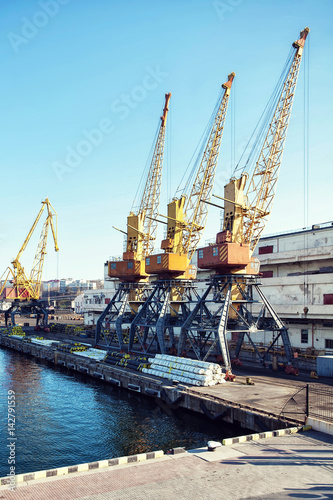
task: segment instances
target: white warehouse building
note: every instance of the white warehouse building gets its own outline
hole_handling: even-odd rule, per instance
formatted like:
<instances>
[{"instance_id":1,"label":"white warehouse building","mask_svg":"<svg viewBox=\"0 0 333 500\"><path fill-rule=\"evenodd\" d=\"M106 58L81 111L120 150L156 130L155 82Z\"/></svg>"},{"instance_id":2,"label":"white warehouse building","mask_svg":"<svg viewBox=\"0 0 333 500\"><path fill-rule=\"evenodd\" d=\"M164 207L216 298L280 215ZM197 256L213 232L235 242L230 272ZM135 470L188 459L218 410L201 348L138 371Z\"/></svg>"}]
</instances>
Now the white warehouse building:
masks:
<instances>
[{"instance_id":1,"label":"white warehouse building","mask_svg":"<svg viewBox=\"0 0 333 500\"><path fill-rule=\"evenodd\" d=\"M327 222L291 232L262 237L253 255L260 259L260 271L262 275L262 290L288 328L292 346L314 350L333 350L333 222Z\"/></svg>"},{"instance_id":2,"label":"white warehouse building","mask_svg":"<svg viewBox=\"0 0 333 500\"><path fill-rule=\"evenodd\" d=\"M82 314L84 318L84 325L96 325L98 319L113 296L116 290L116 281L108 277L107 272L107 262L104 266L104 288L98 288L90 290L86 290L75 298L74 303L74 309L77 314Z\"/></svg>"}]
</instances>

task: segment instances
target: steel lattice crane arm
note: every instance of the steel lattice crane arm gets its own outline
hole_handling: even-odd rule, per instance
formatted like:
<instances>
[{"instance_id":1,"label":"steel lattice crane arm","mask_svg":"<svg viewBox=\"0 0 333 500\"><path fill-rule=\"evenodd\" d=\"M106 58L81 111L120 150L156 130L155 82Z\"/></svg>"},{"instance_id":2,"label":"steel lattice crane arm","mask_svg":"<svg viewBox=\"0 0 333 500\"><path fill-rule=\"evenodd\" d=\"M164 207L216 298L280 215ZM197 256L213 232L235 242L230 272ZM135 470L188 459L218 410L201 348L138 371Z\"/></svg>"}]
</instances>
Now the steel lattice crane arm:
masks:
<instances>
[{"instance_id":1,"label":"steel lattice crane arm","mask_svg":"<svg viewBox=\"0 0 333 500\"><path fill-rule=\"evenodd\" d=\"M30 275L30 282L32 285L34 290L35 298L39 298L40 293L41 281L42 274L44 262L46 251L47 240L49 227L51 227L52 234L54 242L56 252L59 251L57 240L57 224L54 225L53 219L55 218L57 222L57 215L54 209L47 198L44 203L44 208L46 204L47 210L47 217L44 223L41 234L38 246L36 252L32 269Z\"/></svg>"},{"instance_id":2,"label":"steel lattice crane arm","mask_svg":"<svg viewBox=\"0 0 333 500\"><path fill-rule=\"evenodd\" d=\"M147 179L139 209L139 213L144 214L143 225L142 255L139 256L140 260L143 259L153 251L156 237L157 223L156 217L157 217L160 198L162 169L164 150L166 125L169 101L172 93L165 94L165 103L159 131Z\"/></svg>"},{"instance_id":3,"label":"steel lattice crane arm","mask_svg":"<svg viewBox=\"0 0 333 500\"><path fill-rule=\"evenodd\" d=\"M233 72L228 77L228 81L222 85L224 91L206 147L189 197L186 204L185 209L187 224L183 237L183 249L188 255L189 261L192 258L206 224L208 209L207 201L210 201L216 169L224 127L230 92L235 73Z\"/></svg>"},{"instance_id":4,"label":"steel lattice crane arm","mask_svg":"<svg viewBox=\"0 0 333 500\"><path fill-rule=\"evenodd\" d=\"M57 219L57 215L48 199L46 199L42 202L42 206L27 236L16 257L12 262L12 268L9 267L7 276L0 291L1 296L9 276L11 273L14 292L16 294L11 298L22 299L39 299L42 273L46 250L48 232L50 225L55 246L55 251L59 251L57 240L57 223L54 225L53 218ZM44 211L45 207L47 208L47 217L44 223L35 256L33 266L29 277L27 275L24 268L20 263L20 259L29 242Z\"/></svg>"},{"instance_id":5,"label":"steel lattice crane arm","mask_svg":"<svg viewBox=\"0 0 333 500\"><path fill-rule=\"evenodd\" d=\"M126 250L123 255L123 260L108 262L108 276L118 278L123 281L136 282L147 278L144 268L145 257L153 251L156 237L157 222L156 217L157 217L161 188L161 182L165 139L165 135L169 101L171 97L171 93L165 94L165 103L149 170L139 208L137 213L131 212L127 219L126 246Z\"/></svg>"},{"instance_id":6,"label":"steel lattice crane arm","mask_svg":"<svg viewBox=\"0 0 333 500\"><path fill-rule=\"evenodd\" d=\"M300 39L294 42L295 53L287 76L284 83L281 94L266 136L253 174L248 184L248 188L246 194L246 206L244 221L244 242L250 244L250 248L252 252L257 245L270 213L277 183L292 105L304 46L306 38L309 32L309 28L305 28L300 35Z\"/></svg>"}]
</instances>

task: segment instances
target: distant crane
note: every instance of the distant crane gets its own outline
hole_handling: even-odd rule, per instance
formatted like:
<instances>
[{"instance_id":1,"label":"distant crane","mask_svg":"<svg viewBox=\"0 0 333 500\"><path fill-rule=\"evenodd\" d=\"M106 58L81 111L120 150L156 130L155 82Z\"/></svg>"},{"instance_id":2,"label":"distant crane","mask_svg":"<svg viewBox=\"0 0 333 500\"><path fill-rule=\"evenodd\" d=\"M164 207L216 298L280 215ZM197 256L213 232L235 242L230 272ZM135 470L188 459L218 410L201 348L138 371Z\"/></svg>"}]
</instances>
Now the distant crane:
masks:
<instances>
[{"instance_id":1,"label":"distant crane","mask_svg":"<svg viewBox=\"0 0 333 500\"><path fill-rule=\"evenodd\" d=\"M153 251L156 237L157 223L156 219L158 211L161 188L161 182L167 118L171 93L166 93L165 98L165 103L159 126L149 169L139 208L136 214L132 210L127 219L127 231L122 231L126 236L126 249L121 260L108 261L108 277L119 279L116 292L97 321L95 341L98 345L102 335L107 343L112 343L115 339L119 344L120 348L124 350L123 324L131 321L143 302L149 288L148 275L145 271L145 258Z\"/></svg>"},{"instance_id":2,"label":"distant crane","mask_svg":"<svg viewBox=\"0 0 333 500\"><path fill-rule=\"evenodd\" d=\"M193 283L196 276L196 267L190 264L191 260L206 224L208 208L207 203L210 199L216 170L231 88L235 73L231 73L228 77L228 81L222 85L222 94L218 101L217 109L204 150L189 197L184 192L179 198L175 198L168 204L167 227L167 238L162 241L161 247L164 253L150 255L146 257L146 274L157 275L158 280L153 282L153 290L132 322L130 328L129 350L133 349L135 338L139 343L139 348L146 352L156 348L165 354L168 349L175 350L173 329L182 324L183 318L187 316L190 301L199 299ZM166 337L167 333L170 346L166 347Z\"/></svg>"},{"instance_id":3,"label":"distant crane","mask_svg":"<svg viewBox=\"0 0 333 500\"><path fill-rule=\"evenodd\" d=\"M7 275L3 281L0 292L0 296L2 297L7 284L10 280L10 286L9 294L6 298L14 300L14 305L6 311L6 318L11 312L13 318L13 309L20 310L19 302L21 302L25 309L29 308L29 300L31 307L38 307L36 302L40 297L40 291L43 268L46 252L47 241L49 228L51 228L55 249L58 253L57 230L57 214L47 197L42 203L42 206L27 236L16 257L12 262L12 267L8 267L3 276ZM42 229L32 268L29 276L21 263L21 257L27 246L45 209L47 213Z\"/></svg>"},{"instance_id":4,"label":"distant crane","mask_svg":"<svg viewBox=\"0 0 333 500\"><path fill-rule=\"evenodd\" d=\"M305 42L310 28L305 28L301 33L299 39L293 43L294 51L286 68L286 74L276 95L277 103L268 125L252 177L244 170L239 178L233 177L225 187L224 196L224 218L222 231L217 234L216 243L198 250L198 267L202 269L213 269L216 273L204 294L183 325L179 343L179 352L186 350L186 346L192 350L199 359L206 359L216 348L228 371L231 365L226 338L226 331L233 332L238 336L236 356L239 354L245 334L263 362L281 335L289 364L293 363L293 355L287 330L269 302L264 296L254 277L259 271L259 261L251 256L265 226L272 207L296 85ZM270 347L264 354L260 353L251 338L251 334L261 328L273 331L276 335ZM257 302L254 298L255 291L261 304L261 309L256 317L251 306ZM215 302L215 309L213 312L212 305L208 302Z\"/></svg>"},{"instance_id":5,"label":"distant crane","mask_svg":"<svg viewBox=\"0 0 333 500\"><path fill-rule=\"evenodd\" d=\"M0 291L1 296L10 277L12 291L10 298L22 300L32 299L36 300L40 298L41 279L46 251L48 232L50 226L51 228L56 252L59 251L57 239L57 224L52 221L58 217L49 200L47 198L42 202L42 206L27 236L16 257L12 262L12 267L7 267L7 274ZM29 277L20 261L21 257L27 246L43 213L46 207L47 211L47 216L44 222L34 259L33 265Z\"/></svg>"}]
</instances>

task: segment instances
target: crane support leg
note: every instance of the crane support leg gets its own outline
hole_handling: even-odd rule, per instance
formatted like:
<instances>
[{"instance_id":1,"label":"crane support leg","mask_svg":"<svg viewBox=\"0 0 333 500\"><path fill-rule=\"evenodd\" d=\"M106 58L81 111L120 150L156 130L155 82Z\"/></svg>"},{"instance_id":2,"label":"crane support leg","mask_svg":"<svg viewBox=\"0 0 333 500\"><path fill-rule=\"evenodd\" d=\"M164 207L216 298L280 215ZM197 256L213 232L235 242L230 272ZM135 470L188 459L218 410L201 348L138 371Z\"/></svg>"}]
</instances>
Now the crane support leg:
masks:
<instances>
[{"instance_id":1,"label":"crane support leg","mask_svg":"<svg viewBox=\"0 0 333 500\"><path fill-rule=\"evenodd\" d=\"M229 287L225 297L222 312L219 323L217 331L218 334L217 339L219 343L219 346L221 350L224 364L226 370L228 371L231 369L231 365L229 349L226 336L229 307L231 299L231 287ZM204 359L209 356L209 351Z\"/></svg>"},{"instance_id":2,"label":"crane support leg","mask_svg":"<svg viewBox=\"0 0 333 500\"><path fill-rule=\"evenodd\" d=\"M167 312L170 310L170 291L168 291L165 295L164 301L161 309L159 317L156 324L156 333L161 353L162 354L167 354L166 349L164 331L165 333L165 325Z\"/></svg>"},{"instance_id":3,"label":"crane support leg","mask_svg":"<svg viewBox=\"0 0 333 500\"><path fill-rule=\"evenodd\" d=\"M122 327L125 311L127 307L128 303L129 294L126 294L121 305L118 316L115 322L116 332L120 349L124 350L125 345L124 347L123 332Z\"/></svg>"},{"instance_id":4,"label":"crane support leg","mask_svg":"<svg viewBox=\"0 0 333 500\"><path fill-rule=\"evenodd\" d=\"M256 285L255 288L263 303L269 312L276 324L279 330L279 333L274 342L275 343L280 336L281 336L286 354L287 359L288 363L293 364L294 360L293 356L293 352L287 328L285 326L267 299L258 285ZM272 344L270 348L274 345ZM269 348L267 352L270 350Z\"/></svg>"}]
</instances>

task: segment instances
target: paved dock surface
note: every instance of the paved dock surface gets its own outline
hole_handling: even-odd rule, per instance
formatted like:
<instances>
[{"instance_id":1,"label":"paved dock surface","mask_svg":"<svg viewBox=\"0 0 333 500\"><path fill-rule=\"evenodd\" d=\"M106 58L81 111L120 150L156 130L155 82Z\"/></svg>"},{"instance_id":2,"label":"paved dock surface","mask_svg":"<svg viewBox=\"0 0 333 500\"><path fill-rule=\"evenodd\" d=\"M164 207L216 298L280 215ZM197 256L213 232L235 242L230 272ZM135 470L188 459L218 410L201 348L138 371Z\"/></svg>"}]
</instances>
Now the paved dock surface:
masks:
<instances>
[{"instance_id":1,"label":"paved dock surface","mask_svg":"<svg viewBox=\"0 0 333 500\"><path fill-rule=\"evenodd\" d=\"M13 492L9 491L7 486L0 487L0 499L5 500L126 500L168 500L172 499L187 500L214 500L218 499L237 500L243 499L252 500L317 499L333 499L333 436L311 431L220 447L213 453L204 448L175 455L169 455L149 461L116 466L87 472L74 473L66 476L50 478L23 483Z\"/></svg>"},{"instance_id":2,"label":"paved dock surface","mask_svg":"<svg viewBox=\"0 0 333 500\"><path fill-rule=\"evenodd\" d=\"M297 406L295 402L293 418L305 422L305 388L307 384L319 389L332 387L333 379L324 378L320 377L319 380L311 379L310 375L298 377L285 375L284 373L261 369L255 370L251 368L245 369L242 371L237 371L236 381L209 387L201 387L189 386L188 388L191 393L195 393L202 398L212 398L217 401L222 400L245 406L259 412L264 412L269 413L278 417L287 402L299 391L301 392L296 399L300 406ZM317 409L319 400L311 396L311 407L313 411ZM246 380L250 375L253 385L247 385Z\"/></svg>"}]
</instances>

